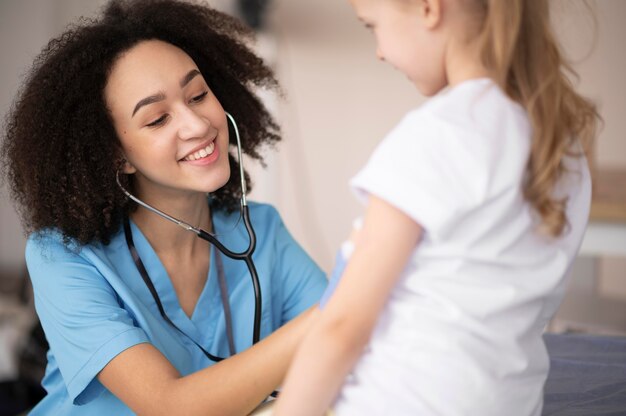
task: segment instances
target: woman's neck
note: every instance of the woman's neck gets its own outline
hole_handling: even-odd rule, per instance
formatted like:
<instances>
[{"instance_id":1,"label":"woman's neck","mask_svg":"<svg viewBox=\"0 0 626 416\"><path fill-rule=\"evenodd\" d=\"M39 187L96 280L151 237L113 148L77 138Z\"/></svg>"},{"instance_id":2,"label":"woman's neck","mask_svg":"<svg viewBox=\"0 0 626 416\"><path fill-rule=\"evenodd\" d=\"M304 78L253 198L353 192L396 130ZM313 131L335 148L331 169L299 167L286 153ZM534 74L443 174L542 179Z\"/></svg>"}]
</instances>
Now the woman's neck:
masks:
<instances>
[{"instance_id":1,"label":"woman's neck","mask_svg":"<svg viewBox=\"0 0 626 416\"><path fill-rule=\"evenodd\" d=\"M194 234L150 211L143 207L138 207L136 211L131 214L132 219L142 232L159 256L174 256L182 261L193 257L200 251L207 251L207 243L200 239ZM144 202L170 215L195 227L210 231L212 227L210 211L206 195L202 193L177 194L158 198L154 194L139 196Z\"/></svg>"}]
</instances>

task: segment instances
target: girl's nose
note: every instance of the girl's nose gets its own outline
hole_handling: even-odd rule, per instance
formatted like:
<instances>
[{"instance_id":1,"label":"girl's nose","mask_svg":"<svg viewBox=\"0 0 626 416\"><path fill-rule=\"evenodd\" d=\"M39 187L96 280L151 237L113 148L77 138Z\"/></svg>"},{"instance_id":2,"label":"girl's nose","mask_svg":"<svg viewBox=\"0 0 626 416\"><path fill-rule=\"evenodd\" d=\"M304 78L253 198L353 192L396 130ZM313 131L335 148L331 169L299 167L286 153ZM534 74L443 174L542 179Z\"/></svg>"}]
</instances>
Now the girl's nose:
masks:
<instances>
[{"instance_id":1,"label":"girl's nose","mask_svg":"<svg viewBox=\"0 0 626 416\"><path fill-rule=\"evenodd\" d=\"M380 48L381 47L377 47L376 49L376 53L377 59L381 60L379 61L384 61L385 59L383 54Z\"/></svg>"}]
</instances>

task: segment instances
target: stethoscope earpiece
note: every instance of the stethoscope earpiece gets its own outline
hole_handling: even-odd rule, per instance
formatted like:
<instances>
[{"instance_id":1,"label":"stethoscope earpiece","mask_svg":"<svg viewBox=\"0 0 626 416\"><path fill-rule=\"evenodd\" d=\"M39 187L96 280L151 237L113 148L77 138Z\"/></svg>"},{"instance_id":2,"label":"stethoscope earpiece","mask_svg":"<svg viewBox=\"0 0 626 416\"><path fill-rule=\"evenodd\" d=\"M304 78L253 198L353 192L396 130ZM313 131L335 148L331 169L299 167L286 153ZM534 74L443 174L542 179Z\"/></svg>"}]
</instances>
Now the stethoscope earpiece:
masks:
<instances>
[{"instance_id":1,"label":"stethoscope earpiece","mask_svg":"<svg viewBox=\"0 0 626 416\"><path fill-rule=\"evenodd\" d=\"M246 193L247 195L247 188L244 175L242 151L240 136L237 125L233 117L229 112L225 112L227 119L231 124L235 133L237 142L237 147L240 176L242 195L241 202L243 206L247 206Z\"/></svg>"}]
</instances>

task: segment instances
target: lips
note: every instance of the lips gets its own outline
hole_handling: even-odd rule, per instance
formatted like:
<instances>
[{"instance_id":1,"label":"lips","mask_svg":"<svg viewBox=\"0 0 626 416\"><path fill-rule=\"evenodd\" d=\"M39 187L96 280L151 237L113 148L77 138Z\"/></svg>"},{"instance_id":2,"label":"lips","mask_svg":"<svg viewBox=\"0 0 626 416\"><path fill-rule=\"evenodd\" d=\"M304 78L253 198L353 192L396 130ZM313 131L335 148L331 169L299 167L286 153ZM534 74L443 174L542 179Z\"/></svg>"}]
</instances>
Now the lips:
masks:
<instances>
[{"instance_id":1,"label":"lips","mask_svg":"<svg viewBox=\"0 0 626 416\"><path fill-rule=\"evenodd\" d=\"M178 161L191 161L200 160L209 157L215 150L215 137L212 140L196 148L189 152L186 156Z\"/></svg>"},{"instance_id":2,"label":"lips","mask_svg":"<svg viewBox=\"0 0 626 416\"><path fill-rule=\"evenodd\" d=\"M205 158L209 156L214 152L215 148L215 144L216 143L212 142L210 144L203 148L189 155L182 159L184 161L193 161Z\"/></svg>"}]
</instances>

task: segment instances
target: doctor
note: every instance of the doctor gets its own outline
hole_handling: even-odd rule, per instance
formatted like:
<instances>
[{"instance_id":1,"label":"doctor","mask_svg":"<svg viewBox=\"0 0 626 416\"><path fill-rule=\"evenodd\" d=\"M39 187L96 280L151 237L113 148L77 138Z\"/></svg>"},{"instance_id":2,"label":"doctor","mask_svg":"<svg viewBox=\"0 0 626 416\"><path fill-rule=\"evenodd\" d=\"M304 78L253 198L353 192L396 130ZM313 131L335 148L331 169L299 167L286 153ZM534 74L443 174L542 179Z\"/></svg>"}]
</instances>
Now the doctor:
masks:
<instances>
[{"instance_id":1,"label":"doctor","mask_svg":"<svg viewBox=\"0 0 626 416\"><path fill-rule=\"evenodd\" d=\"M280 384L296 344L307 330L309 313L304 311L316 304L327 282L322 272L292 238L272 206L249 203L258 242L253 256L263 295L260 342L252 346L254 295L246 263L229 259L205 241L128 200L115 181L118 174L123 185L142 200L186 222L217 235L222 244L234 251L246 250L249 238L239 220L239 177L237 160L229 156L229 142L234 143L224 109L238 122L245 154L260 160L260 147L280 140L275 123L253 92L255 87L276 87L271 71L241 43L248 33L234 20L209 8L176 1L111 1L98 21L82 22L48 44L35 63L9 118L3 152L11 189L30 235L25 256L35 292L35 306L50 345L47 370L42 383L48 394L31 414L95 415L158 414L247 415Z\"/></svg>"}]
</instances>

